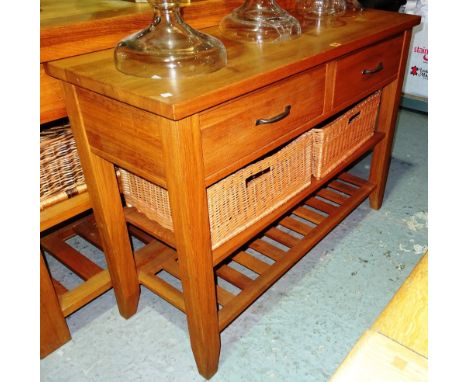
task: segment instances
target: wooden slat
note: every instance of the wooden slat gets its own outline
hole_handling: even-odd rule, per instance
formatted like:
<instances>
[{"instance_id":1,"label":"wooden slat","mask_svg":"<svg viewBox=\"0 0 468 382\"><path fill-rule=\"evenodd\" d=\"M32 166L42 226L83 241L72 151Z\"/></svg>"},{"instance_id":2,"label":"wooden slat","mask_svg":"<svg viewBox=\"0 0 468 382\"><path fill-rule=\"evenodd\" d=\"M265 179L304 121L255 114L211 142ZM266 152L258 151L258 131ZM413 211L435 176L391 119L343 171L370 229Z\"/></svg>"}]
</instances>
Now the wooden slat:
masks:
<instances>
[{"instance_id":1,"label":"wooden slat","mask_svg":"<svg viewBox=\"0 0 468 382\"><path fill-rule=\"evenodd\" d=\"M69 315L88 303L108 290L112 287L109 271L105 270L95 275L77 287L58 297L62 311L65 317Z\"/></svg>"},{"instance_id":2,"label":"wooden slat","mask_svg":"<svg viewBox=\"0 0 468 382\"><path fill-rule=\"evenodd\" d=\"M295 247L290 249L284 258L271 265L267 271L259 275L257 279L250 285L240 292L232 302L224 307L219 313L219 327L221 331L272 285L277 280L300 259L338 224L358 205L371 193L375 186L371 184L366 184L357 191L353 196L349 198L337 209L336 213L330 216L326 219L301 240Z\"/></svg>"},{"instance_id":3,"label":"wooden slat","mask_svg":"<svg viewBox=\"0 0 468 382\"><path fill-rule=\"evenodd\" d=\"M315 224L320 224L325 218L324 216L317 213L313 211L303 207L298 207L294 212L294 214Z\"/></svg>"},{"instance_id":4,"label":"wooden slat","mask_svg":"<svg viewBox=\"0 0 468 382\"><path fill-rule=\"evenodd\" d=\"M338 181L334 181L328 184L329 187L344 193L348 195L352 195L356 190L356 188L351 186L348 184Z\"/></svg>"},{"instance_id":5,"label":"wooden slat","mask_svg":"<svg viewBox=\"0 0 468 382\"><path fill-rule=\"evenodd\" d=\"M67 292L69 290L63 286L58 280L52 278L52 282L57 295L59 296Z\"/></svg>"},{"instance_id":6,"label":"wooden slat","mask_svg":"<svg viewBox=\"0 0 468 382\"><path fill-rule=\"evenodd\" d=\"M260 260L245 252L241 251L233 257L233 260L238 263L255 272L258 274L261 274L267 270L270 266L266 263Z\"/></svg>"},{"instance_id":7,"label":"wooden slat","mask_svg":"<svg viewBox=\"0 0 468 382\"><path fill-rule=\"evenodd\" d=\"M75 216L91 208L91 204L88 192L86 192L76 196L59 203L53 205L47 208L40 212L40 228L41 232L54 226L55 225Z\"/></svg>"},{"instance_id":8,"label":"wooden slat","mask_svg":"<svg viewBox=\"0 0 468 382\"><path fill-rule=\"evenodd\" d=\"M88 221L92 222L94 219L92 213L89 213L84 216L78 219L73 219L69 222L64 225L62 225L58 228L53 230L53 234L55 238L60 240L65 241L72 237L78 235L74 228L79 225ZM42 236L46 236L51 235L46 233Z\"/></svg>"},{"instance_id":9,"label":"wooden slat","mask_svg":"<svg viewBox=\"0 0 468 382\"><path fill-rule=\"evenodd\" d=\"M40 241L45 250L75 273L82 279L87 280L102 271L102 268L101 268L79 252L69 245L61 240L57 239L51 234Z\"/></svg>"},{"instance_id":10,"label":"wooden slat","mask_svg":"<svg viewBox=\"0 0 468 382\"><path fill-rule=\"evenodd\" d=\"M223 265L216 270L216 275L220 277L239 288L239 289L243 289L249 285L254 281L242 273L232 268L227 265Z\"/></svg>"},{"instance_id":11,"label":"wooden slat","mask_svg":"<svg viewBox=\"0 0 468 382\"><path fill-rule=\"evenodd\" d=\"M155 239L153 237L142 230L130 224L128 226L128 230L130 235L133 236L142 242L146 244L147 244Z\"/></svg>"},{"instance_id":12,"label":"wooden slat","mask_svg":"<svg viewBox=\"0 0 468 382\"><path fill-rule=\"evenodd\" d=\"M163 264L170 259L174 257L174 251L170 248L166 247L155 256L153 256L153 259L145 261L145 265L138 269L139 275L144 274L153 275L158 272L163 268ZM145 247L138 251L140 252L144 250ZM148 252L152 249L147 249ZM149 244L150 245L153 243Z\"/></svg>"},{"instance_id":13,"label":"wooden slat","mask_svg":"<svg viewBox=\"0 0 468 382\"><path fill-rule=\"evenodd\" d=\"M342 204L347 200L347 198L335 192L330 189L322 189L316 194L319 196L323 198L341 205Z\"/></svg>"},{"instance_id":14,"label":"wooden slat","mask_svg":"<svg viewBox=\"0 0 468 382\"><path fill-rule=\"evenodd\" d=\"M58 240L65 241L76 235L76 233L74 229L74 225L78 223L77 222L73 222L71 223L61 227L58 229L53 231L53 236ZM45 235L48 236L50 235Z\"/></svg>"},{"instance_id":15,"label":"wooden slat","mask_svg":"<svg viewBox=\"0 0 468 382\"><path fill-rule=\"evenodd\" d=\"M165 245L157 240L154 240L138 250L134 253L137 269L141 269L145 267L148 263L153 262L147 270L148 272L151 267L156 266L155 262L159 263L162 261L166 261L167 256L175 256L175 251ZM159 256L163 256L163 258L158 258ZM154 273L158 270L156 270L152 273Z\"/></svg>"},{"instance_id":16,"label":"wooden slat","mask_svg":"<svg viewBox=\"0 0 468 382\"><path fill-rule=\"evenodd\" d=\"M286 232L282 231L275 227L273 227L266 232L265 235L270 238L290 248L296 245L297 243L300 239L297 238L292 236Z\"/></svg>"},{"instance_id":17,"label":"wooden slat","mask_svg":"<svg viewBox=\"0 0 468 382\"><path fill-rule=\"evenodd\" d=\"M171 246L175 248L175 239L174 234L171 230L166 229L156 222L147 218L146 216L140 213L133 207L129 208L128 207L124 209L125 218L127 222L146 232L159 239Z\"/></svg>"},{"instance_id":18,"label":"wooden slat","mask_svg":"<svg viewBox=\"0 0 468 382\"><path fill-rule=\"evenodd\" d=\"M367 182L361 178L360 178L349 173L341 173L338 177L339 179L343 179L342 180L360 187L366 184Z\"/></svg>"},{"instance_id":19,"label":"wooden slat","mask_svg":"<svg viewBox=\"0 0 468 382\"><path fill-rule=\"evenodd\" d=\"M330 214L334 213L337 207L328 203L325 202L314 197L312 197L306 201L306 204L316 209L325 213Z\"/></svg>"},{"instance_id":20,"label":"wooden slat","mask_svg":"<svg viewBox=\"0 0 468 382\"><path fill-rule=\"evenodd\" d=\"M97 227L94 218L91 217L77 224L73 227L76 234L77 234L98 248L102 250L102 246L101 241Z\"/></svg>"},{"instance_id":21,"label":"wooden slat","mask_svg":"<svg viewBox=\"0 0 468 382\"><path fill-rule=\"evenodd\" d=\"M226 290L218 285L217 286L216 290L217 292L217 299L219 304L223 306L227 305L230 302L235 298L235 295Z\"/></svg>"},{"instance_id":22,"label":"wooden slat","mask_svg":"<svg viewBox=\"0 0 468 382\"><path fill-rule=\"evenodd\" d=\"M139 279L142 284L156 294L170 303L183 312L185 312L185 305L183 296L181 292L174 287L163 280L157 276L142 272L139 272Z\"/></svg>"},{"instance_id":23,"label":"wooden slat","mask_svg":"<svg viewBox=\"0 0 468 382\"><path fill-rule=\"evenodd\" d=\"M170 274L180 280L180 274L179 267L176 261L172 258L162 264L162 268Z\"/></svg>"},{"instance_id":24,"label":"wooden slat","mask_svg":"<svg viewBox=\"0 0 468 382\"><path fill-rule=\"evenodd\" d=\"M298 220L288 216L281 220L280 224L286 228L290 229L302 235L306 235L311 232L313 228L299 221Z\"/></svg>"},{"instance_id":25,"label":"wooden slat","mask_svg":"<svg viewBox=\"0 0 468 382\"><path fill-rule=\"evenodd\" d=\"M249 247L254 250L262 254L263 255L268 257L275 261L277 261L284 257L284 255L287 253L279 248L278 248L263 240L259 239L250 244Z\"/></svg>"}]
</instances>

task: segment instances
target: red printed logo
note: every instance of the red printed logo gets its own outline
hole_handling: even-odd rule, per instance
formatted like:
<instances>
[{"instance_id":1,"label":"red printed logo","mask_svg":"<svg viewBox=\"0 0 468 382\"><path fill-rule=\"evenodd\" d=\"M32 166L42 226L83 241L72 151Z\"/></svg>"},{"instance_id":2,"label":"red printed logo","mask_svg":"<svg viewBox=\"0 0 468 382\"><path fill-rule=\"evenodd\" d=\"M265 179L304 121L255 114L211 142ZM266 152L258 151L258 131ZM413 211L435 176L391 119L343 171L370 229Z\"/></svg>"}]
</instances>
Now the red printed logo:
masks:
<instances>
[{"instance_id":1,"label":"red printed logo","mask_svg":"<svg viewBox=\"0 0 468 382\"><path fill-rule=\"evenodd\" d=\"M424 47L422 47L416 46L415 48L414 46L413 52L418 54L422 55L422 56L424 63L428 63L428 48Z\"/></svg>"}]
</instances>

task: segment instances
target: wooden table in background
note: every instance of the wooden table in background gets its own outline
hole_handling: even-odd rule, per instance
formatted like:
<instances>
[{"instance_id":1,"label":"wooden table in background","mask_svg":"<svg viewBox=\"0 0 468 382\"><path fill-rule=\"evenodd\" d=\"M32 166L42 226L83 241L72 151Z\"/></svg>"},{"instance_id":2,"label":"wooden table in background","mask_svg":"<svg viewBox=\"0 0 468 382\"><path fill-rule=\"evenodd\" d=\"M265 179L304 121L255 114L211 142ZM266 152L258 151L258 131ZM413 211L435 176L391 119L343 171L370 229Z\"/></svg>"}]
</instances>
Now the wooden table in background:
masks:
<instances>
[{"instance_id":1,"label":"wooden table in background","mask_svg":"<svg viewBox=\"0 0 468 382\"><path fill-rule=\"evenodd\" d=\"M364 382L401 382L405 381L418 382L426 382L428 378L428 256L427 251L371 327L358 341L332 377L330 382L351 382L355 381Z\"/></svg>"}]
</instances>

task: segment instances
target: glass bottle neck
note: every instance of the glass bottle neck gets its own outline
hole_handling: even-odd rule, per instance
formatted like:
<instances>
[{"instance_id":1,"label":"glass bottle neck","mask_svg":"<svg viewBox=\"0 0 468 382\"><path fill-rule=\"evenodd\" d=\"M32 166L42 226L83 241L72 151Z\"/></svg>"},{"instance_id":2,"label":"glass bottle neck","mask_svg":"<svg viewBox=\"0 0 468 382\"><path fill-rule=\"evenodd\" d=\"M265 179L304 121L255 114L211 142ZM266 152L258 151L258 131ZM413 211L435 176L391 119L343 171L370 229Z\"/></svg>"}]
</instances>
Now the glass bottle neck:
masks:
<instances>
[{"instance_id":1,"label":"glass bottle neck","mask_svg":"<svg viewBox=\"0 0 468 382\"><path fill-rule=\"evenodd\" d=\"M178 24L185 24L182 17L180 10L180 3L177 1L170 1L161 0L157 1L150 1L153 6L154 16L154 20L153 24L173 25Z\"/></svg>"},{"instance_id":2,"label":"glass bottle neck","mask_svg":"<svg viewBox=\"0 0 468 382\"><path fill-rule=\"evenodd\" d=\"M269 8L269 9L278 7L278 6L275 0L245 0L243 7L247 8L248 9L264 9Z\"/></svg>"}]
</instances>

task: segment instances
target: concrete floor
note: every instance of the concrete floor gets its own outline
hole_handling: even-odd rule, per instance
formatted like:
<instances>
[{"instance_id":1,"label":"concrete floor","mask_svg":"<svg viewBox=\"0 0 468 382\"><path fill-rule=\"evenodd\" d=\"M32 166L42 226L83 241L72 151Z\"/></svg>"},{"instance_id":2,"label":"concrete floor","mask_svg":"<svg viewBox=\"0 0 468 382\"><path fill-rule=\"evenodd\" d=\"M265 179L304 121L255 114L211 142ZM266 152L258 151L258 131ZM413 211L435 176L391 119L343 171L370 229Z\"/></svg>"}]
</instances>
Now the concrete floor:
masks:
<instances>
[{"instance_id":1,"label":"concrete floor","mask_svg":"<svg viewBox=\"0 0 468 382\"><path fill-rule=\"evenodd\" d=\"M384 204L379 211L370 210L367 200L221 334L222 345L218 373L210 380L214 382L257 381L271 381L318 382L327 381L365 329L369 327L413 268L427 247L427 193L427 116L402 109L399 115L398 126ZM126 321L119 315L112 291L108 292L67 319L72 335L71 341L41 361L41 381L203 381L196 368L190 346L184 315L143 287L137 315ZM76 280L50 258L51 269L61 273L65 285L73 284ZM351 170L358 175L366 175L369 167L369 158L365 158ZM97 254L94 249L82 241L73 239L72 243L94 258Z\"/></svg>"}]
</instances>

